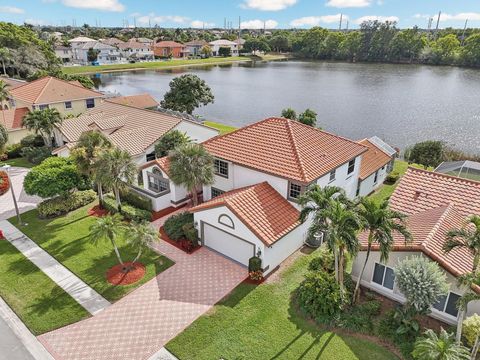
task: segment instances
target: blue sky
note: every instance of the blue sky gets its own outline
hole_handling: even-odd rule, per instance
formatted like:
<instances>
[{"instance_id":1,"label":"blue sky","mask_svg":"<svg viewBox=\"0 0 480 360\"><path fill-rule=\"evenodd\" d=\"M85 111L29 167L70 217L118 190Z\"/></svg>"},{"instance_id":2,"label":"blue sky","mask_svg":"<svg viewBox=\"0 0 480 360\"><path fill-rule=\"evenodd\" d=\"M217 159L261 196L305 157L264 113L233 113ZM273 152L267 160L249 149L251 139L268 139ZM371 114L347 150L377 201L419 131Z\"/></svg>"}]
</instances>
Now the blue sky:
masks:
<instances>
[{"instance_id":1,"label":"blue sky","mask_svg":"<svg viewBox=\"0 0 480 360\"><path fill-rule=\"evenodd\" d=\"M74 18L78 26L86 22L91 25L100 24L104 26L122 26L126 20L131 27L135 23L144 26L157 24L163 27L223 27L225 17L232 22L234 27L238 27L238 16L242 18L242 28L262 28L265 21L268 28L307 28L317 25L329 28L338 28L340 14L343 14L343 27L348 22L350 28L356 27L365 19L395 20L403 28L415 26L426 27L429 17L437 18L438 10L442 11L440 27L463 27L466 17L471 27L480 27L480 0L214 0L58 0L0 0L0 20L22 24L24 21L35 24L71 25Z\"/></svg>"}]
</instances>

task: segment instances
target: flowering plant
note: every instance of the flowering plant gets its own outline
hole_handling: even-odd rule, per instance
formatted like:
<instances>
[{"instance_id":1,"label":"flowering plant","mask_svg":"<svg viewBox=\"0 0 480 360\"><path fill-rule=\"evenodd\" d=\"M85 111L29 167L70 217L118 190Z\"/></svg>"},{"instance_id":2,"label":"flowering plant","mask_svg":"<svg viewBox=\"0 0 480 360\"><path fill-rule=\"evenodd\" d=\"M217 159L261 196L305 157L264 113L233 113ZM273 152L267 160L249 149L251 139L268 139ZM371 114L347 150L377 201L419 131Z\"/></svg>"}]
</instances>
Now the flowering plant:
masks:
<instances>
[{"instance_id":1,"label":"flowering plant","mask_svg":"<svg viewBox=\"0 0 480 360\"><path fill-rule=\"evenodd\" d=\"M260 270L256 270L258 271L253 271L249 272L249 276L251 280L257 281L261 281L263 278L263 272Z\"/></svg>"},{"instance_id":2,"label":"flowering plant","mask_svg":"<svg viewBox=\"0 0 480 360\"><path fill-rule=\"evenodd\" d=\"M1 195L5 194L8 190L10 185L7 173L3 171L0 171L0 195Z\"/></svg>"}]
</instances>

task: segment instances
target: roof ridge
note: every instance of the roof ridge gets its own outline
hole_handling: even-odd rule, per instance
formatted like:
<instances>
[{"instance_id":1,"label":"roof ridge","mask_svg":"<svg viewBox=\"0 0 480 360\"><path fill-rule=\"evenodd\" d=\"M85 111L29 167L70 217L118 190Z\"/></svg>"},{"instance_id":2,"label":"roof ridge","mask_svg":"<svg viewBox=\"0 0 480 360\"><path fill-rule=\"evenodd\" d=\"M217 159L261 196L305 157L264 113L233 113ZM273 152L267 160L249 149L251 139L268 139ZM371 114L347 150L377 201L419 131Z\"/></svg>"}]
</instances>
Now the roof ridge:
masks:
<instances>
[{"instance_id":1,"label":"roof ridge","mask_svg":"<svg viewBox=\"0 0 480 360\"><path fill-rule=\"evenodd\" d=\"M459 177L452 175L441 173L436 172L411 166L411 164L407 169L407 171L421 172L424 173L431 174L435 176L441 177L448 178L462 182L466 183L470 183L476 185L480 185L480 181Z\"/></svg>"},{"instance_id":2,"label":"roof ridge","mask_svg":"<svg viewBox=\"0 0 480 360\"><path fill-rule=\"evenodd\" d=\"M51 81L53 77L49 76L47 81L40 92L39 92L38 96L34 99L34 103L38 102L37 101L45 91L46 88Z\"/></svg>"},{"instance_id":3,"label":"roof ridge","mask_svg":"<svg viewBox=\"0 0 480 360\"><path fill-rule=\"evenodd\" d=\"M296 158L302 179L302 180L306 181L306 175L303 162L300 155L295 137L291 126L291 122L292 120L284 118L280 118L285 120L286 127L287 129L287 133L290 139L293 146L294 154L295 158Z\"/></svg>"},{"instance_id":4,"label":"roof ridge","mask_svg":"<svg viewBox=\"0 0 480 360\"><path fill-rule=\"evenodd\" d=\"M422 247L427 247L428 242L432 240L432 239L435 235L447 216L451 211L454 206L454 205L451 201L450 203L442 206L439 206L436 208L428 210L426 211L431 211L439 209L443 207L445 207L445 209L442 214L437 220L435 224L429 233L425 238L425 239L421 244Z\"/></svg>"},{"instance_id":5,"label":"roof ridge","mask_svg":"<svg viewBox=\"0 0 480 360\"><path fill-rule=\"evenodd\" d=\"M366 138L357 142L361 144L359 145L364 145L360 143L366 141L378 150L390 157L392 156L386 152L381 148L371 141L370 140L369 138Z\"/></svg>"}]
</instances>

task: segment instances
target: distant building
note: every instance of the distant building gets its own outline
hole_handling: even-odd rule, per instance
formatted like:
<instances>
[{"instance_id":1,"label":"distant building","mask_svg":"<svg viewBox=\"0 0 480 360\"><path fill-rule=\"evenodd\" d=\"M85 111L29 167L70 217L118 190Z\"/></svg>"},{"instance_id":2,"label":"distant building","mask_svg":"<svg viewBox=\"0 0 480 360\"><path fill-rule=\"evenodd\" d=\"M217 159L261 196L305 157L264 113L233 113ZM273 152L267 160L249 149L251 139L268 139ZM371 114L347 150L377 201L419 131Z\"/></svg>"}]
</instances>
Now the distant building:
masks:
<instances>
[{"instance_id":1,"label":"distant building","mask_svg":"<svg viewBox=\"0 0 480 360\"><path fill-rule=\"evenodd\" d=\"M88 42L84 44L76 49L76 60L82 63L89 63L88 56L89 50L92 49L98 52L97 60L99 64L107 64L116 63L121 60L121 56L120 52L116 47L105 44L98 41L93 42Z\"/></svg>"},{"instance_id":2,"label":"distant building","mask_svg":"<svg viewBox=\"0 0 480 360\"><path fill-rule=\"evenodd\" d=\"M185 45L189 55L194 56L198 56L200 55L200 51L204 46L208 46L209 44L204 40L195 40L193 41L192 41L185 43Z\"/></svg>"},{"instance_id":3,"label":"distant building","mask_svg":"<svg viewBox=\"0 0 480 360\"><path fill-rule=\"evenodd\" d=\"M126 96L121 96L110 98L107 101L119 104L126 105L138 108L145 109L151 109L156 108L159 104L150 94L147 93L143 94L134 95Z\"/></svg>"},{"instance_id":4,"label":"distant building","mask_svg":"<svg viewBox=\"0 0 480 360\"><path fill-rule=\"evenodd\" d=\"M181 58L185 57L188 53L185 45L172 41L161 41L153 44L153 49L155 57L160 57L165 58L170 57L177 58Z\"/></svg>"},{"instance_id":5,"label":"distant building","mask_svg":"<svg viewBox=\"0 0 480 360\"><path fill-rule=\"evenodd\" d=\"M113 37L113 38L100 39L99 41L103 43L104 44L112 46L117 46L121 44L124 44L125 42L117 38Z\"/></svg>"},{"instance_id":6,"label":"distant building","mask_svg":"<svg viewBox=\"0 0 480 360\"><path fill-rule=\"evenodd\" d=\"M212 48L212 52L213 56L219 56L219 52L220 48L225 47L229 47L231 50L231 55L234 56L238 56L239 52L238 48L239 44L238 43L223 39L219 39L221 40L216 40L209 43L210 47Z\"/></svg>"},{"instance_id":7,"label":"distant building","mask_svg":"<svg viewBox=\"0 0 480 360\"><path fill-rule=\"evenodd\" d=\"M18 143L26 136L33 133L26 129L22 126L22 122L25 115L28 114L29 110L27 107L22 107L8 110L4 110L1 119L0 123L3 123L7 131L8 135L8 139L7 144L14 144Z\"/></svg>"},{"instance_id":8,"label":"distant building","mask_svg":"<svg viewBox=\"0 0 480 360\"><path fill-rule=\"evenodd\" d=\"M71 47L63 46L56 46L54 49L56 56L64 63L68 63L72 62L74 58L74 54L72 49Z\"/></svg>"},{"instance_id":9,"label":"distant building","mask_svg":"<svg viewBox=\"0 0 480 360\"><path fill-rule=\"evenodd\" d=\"M86 37L80 36L81 37L77 37L70 40L68 42L73 49L78 48L82 46L87 43L92 42L90 43L97 42L95 41L97 40Z\"/></svg>"},{"instance_id":10,"label":"distant building","mask_svg":"<svg viewBox=\"0 0 480 360\"><path fill-rule=\"evenodd\" d=\"M154 59L154 53L150 45L143 43L131 40L118 45L117 46L122 56L123 57L129 59Z\"/></svg>"},{"instance_id":11,"label":"distant building","mask_svg":"<svg viewBox=\"0 0 480 360\"><path fill-rule=\"evenodd\" d=\"M142 43L146 45L152 46L154 42L153 40L148 38L141 37L139 38L132 38L128 41L133 41Z\"/></svg>"}]
</instances>

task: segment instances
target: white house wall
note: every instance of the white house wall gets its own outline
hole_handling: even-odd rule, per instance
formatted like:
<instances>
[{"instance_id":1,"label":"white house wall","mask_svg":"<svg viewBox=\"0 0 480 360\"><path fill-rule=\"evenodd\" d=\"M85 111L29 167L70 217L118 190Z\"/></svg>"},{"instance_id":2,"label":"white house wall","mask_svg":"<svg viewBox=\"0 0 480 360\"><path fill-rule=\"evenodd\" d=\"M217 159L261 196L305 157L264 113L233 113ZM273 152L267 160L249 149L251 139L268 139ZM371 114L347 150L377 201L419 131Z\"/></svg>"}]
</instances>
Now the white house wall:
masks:
<instances>
[{"instance_id":1,"label":"white house wall","mask_svg":"<svg viewBox=\"0 0 480 360\"><path fill-rule=\"evenodd\" d=\"M188 121L183 120L173 128L187 134L192 140L192 141L196 143L200 143L218 135L219 131L215 129L205 126L201 124L198 124L192 121Z\"/></svg>"},{"instance_id":2,"label":"white house wall","mask_svg":"<svg viewBox=\"0 0 480 360\"><path fill-rule=\"evenodd\" d=\"M365 179L360 183L360 189L359 196L366 196L373 192L375 190L380 186L382 185L387 175L387 166L385 165L382 171L382 168L378 169L378 176L376 184L374 181L375 176L375 172L373 173Z\"/></svg>"},{"instance_id":3,"label":"white house wall","mask_svg":"<svg viewBox=\"0 0 480 360\"><path fill-rule=\"evenodd\" d=\"M353 172L348 175L348 162L336 168L335 180L330 182L330 175L329 173L323 176L317 180L317 184L322 187L331 186L337 186L344 189L346 193L349 198L354 198L356 193L356 189L358 181L361 163L361 156L355 157L355 167Z\"/></svg>"}]
</instances>

